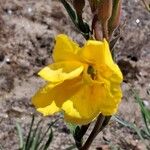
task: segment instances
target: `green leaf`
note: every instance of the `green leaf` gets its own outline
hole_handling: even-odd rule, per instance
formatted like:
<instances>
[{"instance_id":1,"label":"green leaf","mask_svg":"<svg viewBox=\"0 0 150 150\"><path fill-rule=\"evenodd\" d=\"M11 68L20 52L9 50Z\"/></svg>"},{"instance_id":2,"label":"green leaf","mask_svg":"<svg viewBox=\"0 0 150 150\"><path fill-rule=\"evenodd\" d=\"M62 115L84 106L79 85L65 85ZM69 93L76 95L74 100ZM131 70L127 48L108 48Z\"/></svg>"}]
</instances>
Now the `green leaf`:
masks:
<instances>
[{"instance_id":1,"label":"green leaf","mask_svg":"<svg viewBox=\"0 0 150 150\"><path fill-rule=\"evenodd\" d=\"M146 107L143 102L140 98L138 94L134 91L133 91L136 102L138 103L140 107L143 120L143 121L145 125L147 134L150 136L150 112Z\"/></svg>"},{"instance_id":2,"label":"green leaf","mask_svg":"<svg viewBox=\"0 0 150 150\"><path fill-rule=\"evenodd\" d=\"M51 128L50 130L49 137L45 145L43 150L47 150L47 149L51 143L53 138L53 132Z\"/></svg>"},{"instance_id":3,"label":"green leaf","mask_svg":"<svg viewBox=\"0 0 150 150\"><path fill-rule=\"evenodd\" d=\"M53 122L49 124L47 129L39 139L39 141L38 145L40 145L46 136L49 131L50 131L52 127L59 119L58 119ZM41 148L40 146L39 150L43 149Z\"/></svg>"},{"instance_id":4,"label":"green leaf","mask_svg":"<svg viewBox=\"0 0 150 150\"><path fill-rule=\"evenodd\" d=\"M65 0L60 0L64 6L68 13L68 14L75 25L77 25L77 17L76 13L72 8L69 3Z\"/></svg>"},{"instance_id":5,"label":"green leaf","mask_svg":"<svg viewBox=\"0 0 150 150\"><path fill-rule=\"evenodd\" d=\"M34 147L33 145L36 144L36 147L38 147L38 143L40 136L40 135L42 132L41 133L42 127L41 129L40 125L42 121L42 120L39 121L38 122L35 129L33 130L32 128L32 131L30 132L32 132L28 146L29 144L29 146L25 148L28 149L33 146ZM38 138L38 139L35 138L39 137ZM39 129L39 127L40 127L40 128Z\"/></svg>"},{"instance_id":6,"label":"green leaf","mask_svg":"<svg viewBox=\"0 0 150 150\"><path fill-rule=\"evenodd\" d=\"M78 22L77 20L78 24L78 27L81 31L83 34L89 34L90 30L89 25L84 21L83 21L82 17L77 15Z\"/></svg>"},{"instance_id":7,"label":"green leaf","mask_svg":"<svg viewBox=\"0 0 150 150\"><path fill-rule=\"evenodd\" d=\"M32 121L31 122L30 127L26 141L25 148L25 149L28 148L31 142L30 136L31 136L33 126L35 117L34 118L34 114L32 117Z\"/></svg>"},{"instance_id":8,"label":"green leaf","mask_svg":"<svg viewBox=\"0 0 150 150\"><path fill-rule=\"evenodd\" d=\"M0 145L0 150L4 150L1 144Z\"/></svg>"},{"instance_id":9,"label":"green leaf","mask_svg":"<svg viewBox=\"0 0 150 150\"><path fill-rule=\"evenodd\" d=\"M75 131L77 127L77 125L71 123L67 123L67 126L73 136L75 133Z\"/></svg>"},{"instance_id":10,"label":"green leaf","mask_svg":"<svg viewBox=\"0 0 150 150\"><path fill-rule=\"evenodd\" d=\"M135 98L136 102L140 105L141 111L141 113L142 111L148 120L149 123L150 121L150 112L145 106L143 102L135 91L133 91L134 93Z\"/></svg>"},{"instance_id":11,"label":"green leaf","mask_svg":"<svg viewBox=\"0 0 150 150\"><path fill-rule=\"evenodd\" d=\"M83 35L85 39L89 39L90 33L91 33L89 25L85 22L83 20L81 16L78 16L75 10L73 10L69 3L65 0L60 0L65 8L72 21L81 34Z\"/></svg>"},{"instance_id":12,"label":"green leaf","mask_svg":"<svg viewBox=\"0 0 150 150\"><path fill-rule=\"evenodd\" d=\"M84 137L80 134L82 134L81 131L81 127L80 126L69 123L67 123L67 127L68 127L70 131L73 136L77 147L81 147L82 143L82 137Z\"/></svg>"},{"instance_id":13,"label":"green leaf","mask_svg":"<svg viewBox=\"0 0 150 150\"><path fill-rule=\"evenodd\" d=\"M22 150L24 145L23 136L21 127L18 122L17 124L16 122L16 126L19 138L19 149Z\"/></svg>"},{"instance_id":14,"label":"green leaf","mask_svg":"<svg viewBox=\"0 0 150 150\"><path fill-rule=\"evenodd\" d=\"M149 124L147 120L146 116L142 111L141 114L142 112L142 117L146 128L146 132L149 137L150 137L150 133Z\"/></svg>"},{"instance_id":15,"label":"green leaf","mask_svg":"<svg viewBox=\"0 0 150 150\"><path fill-rule=\"evenodd\" d=\"M27 150L30 149L30 150L37 150L37 147L38 147L38 141L39 141L39 137L41 133L41 128L40 129L38 129L37 133L35 134L35 136L32 136L32 143L31 146L29 148L27 148ZM31 148L30 148L31 147Z\"/></svg>"},{"instance_id":16,"label":"green leaf","mask_svg":"<svg viewBox=\"0 0 150 150\"><path fill-rule=\"evenodd\" d=\"M134 130L138 135L143 142L144 139L141 134L141 130L133 123L130 123L122 119L121 119L117 116L115 116L111 117L119 123L126 127L128 127Z\"/></svg>"},{"instance_id":17,"label":"green leaf","mask_svg":"<svg viewBox=\"0 0 150 150\"><path fill-rule=\"evenodd\" d=\"M72 145L69 147L65 149L67 150L72 150L77 148L76 145Z\"/></svg>"}]
</instances>

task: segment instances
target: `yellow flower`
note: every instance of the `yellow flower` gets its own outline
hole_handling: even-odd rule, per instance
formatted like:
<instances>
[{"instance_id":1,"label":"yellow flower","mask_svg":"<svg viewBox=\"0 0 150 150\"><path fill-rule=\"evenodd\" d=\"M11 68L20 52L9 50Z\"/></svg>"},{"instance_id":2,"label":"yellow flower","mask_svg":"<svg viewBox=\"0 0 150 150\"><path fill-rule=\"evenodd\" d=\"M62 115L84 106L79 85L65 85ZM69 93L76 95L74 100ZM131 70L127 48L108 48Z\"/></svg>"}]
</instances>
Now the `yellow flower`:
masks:
<instances>
[{"instance_id":1,"label":"yellow flower","mask_svg":"<svg viewBox=\"0 0 150 150\"><path fill-rule=\"evenodd\" d=\"M107 41L106 40L100 41L91 40L87 41L85 45L81 48L75 43L65 35L57 35L56 44L53 53L54 63L46 67L39 72L39 75L48 82L45 86L36 93L32 100L32 102L36 107L38 111L45 115L50 115L60 111L64 112L64 116L66 121L77 124L86 124L92 121L101 113L104 115L112 115L117 112L118 105L122 97L122 93L120 88L120 84L123 78L120 70L118 66L113 62L112 58Z\"/></svg>"}]
</instances>

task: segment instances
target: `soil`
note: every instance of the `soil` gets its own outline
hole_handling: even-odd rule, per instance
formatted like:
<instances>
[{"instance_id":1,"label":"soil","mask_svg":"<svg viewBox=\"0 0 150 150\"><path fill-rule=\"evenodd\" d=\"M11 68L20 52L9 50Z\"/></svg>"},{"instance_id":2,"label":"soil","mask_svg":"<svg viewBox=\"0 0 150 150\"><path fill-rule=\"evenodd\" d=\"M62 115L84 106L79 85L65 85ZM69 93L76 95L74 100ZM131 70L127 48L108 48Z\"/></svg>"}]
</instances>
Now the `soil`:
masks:
<instances>
[{"instance_id":1,"label":"soil","mask_svg":"<svg viewBox=\"0 0 150 150\"><path fill-rule=\"evenodd\" d=\"M31 98L34 94L45 82L37 76L37 72L46 65L52 62L51 56L54 44L54 36L60 33L65 33L80 44L84 43L84 38L78 32L72 23L61 3L55 0L12 0L0 0L0 143L4 150L14 150L18 149L18 139L15 127L16 122L20 123L26 136L33 112L36 117L36 121L44 117L37 113L31 103ZM133 122L139 127L143 126L139 107L134 99L131 89L135 88L139 93L140 96L150 110L150 95L147 94L150 90L150 31L150 13L145 9L140 0L131 1L125 0L123 3L121 24L125 24L120 39L117 43L115 51L117 61L124 75L124 82L122 86L124 95L120 105L118 115L128 121ZM125 150L147 150L145 145L134 131L117 123L116 121L112 120L105 130L96 138L92 145L91 150L97 149L98 150L120 149ZM53 141L49 149L52 150L64 150L74 142L70 134L66 128L66 124L62 121L62 116L58 114L59 115L44 118L45 125L50 122L58 118L59 120L53 129L55 131ZM89 21L90 15L87 10L84 15L85 19ZM145 139L145 143L150 144L150 142Z\"/></svg>"}]
</instances>

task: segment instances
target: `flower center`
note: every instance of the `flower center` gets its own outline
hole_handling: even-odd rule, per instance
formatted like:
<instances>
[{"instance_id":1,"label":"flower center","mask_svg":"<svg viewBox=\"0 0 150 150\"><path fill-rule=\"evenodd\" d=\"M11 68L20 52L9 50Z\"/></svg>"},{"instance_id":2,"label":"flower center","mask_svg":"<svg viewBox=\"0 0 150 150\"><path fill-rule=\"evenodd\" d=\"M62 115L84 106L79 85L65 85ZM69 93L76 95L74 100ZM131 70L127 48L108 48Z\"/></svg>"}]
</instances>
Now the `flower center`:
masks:
<instances>
[{"instance_id":1,"label":"flower center","mask_svg":"<svg viewBox=\"0 0 150 150\"><path fill-rule=\"evenodd\" d=\"M87 71L87 72L91 77L93 80L96 78L96 70L92 67L94 66L89 65Z\"/></svg>"}]
</instances>

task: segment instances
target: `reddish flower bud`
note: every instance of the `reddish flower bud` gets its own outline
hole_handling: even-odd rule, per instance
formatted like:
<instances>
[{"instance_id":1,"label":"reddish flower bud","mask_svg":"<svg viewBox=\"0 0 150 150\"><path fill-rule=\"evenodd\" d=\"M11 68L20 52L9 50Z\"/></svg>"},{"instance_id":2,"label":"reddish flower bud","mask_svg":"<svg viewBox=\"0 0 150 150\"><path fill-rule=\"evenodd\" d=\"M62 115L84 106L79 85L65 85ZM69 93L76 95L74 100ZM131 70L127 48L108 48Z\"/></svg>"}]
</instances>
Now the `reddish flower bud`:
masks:
<instances>
[{"instance_id":1,"label":"reddish flower bud","mask_svg":"<svg viewBox=\"0 0 150 150\"><path fill-rule=\"evenodd\" d=\"M99 4L99 0L89 0L90 8L91 6L91 11L94 13L96 11Z\"/></svg>"},{"instance_id":2,"label":"reddish flower bud","mask_svg":"<svg viewBox=\"0 0 150 150\"><path fill-rule=\"evenodd\" d=\"M98 8L98 17L102 24L109 20L112 14L112 0L100 0Z\"/></svg>"},{"instance_id":3,"label":"reddish flower bud","mask_svg":"<svg viewBox=\"0 0 150 150\"><path fill-rule=\"evenodd\" d=\"M122 0L114 0L113 5L112 15L109 21L109 34L111 35L114 30L119 26L121 13Z\"/></svg>"}]
</instances>

